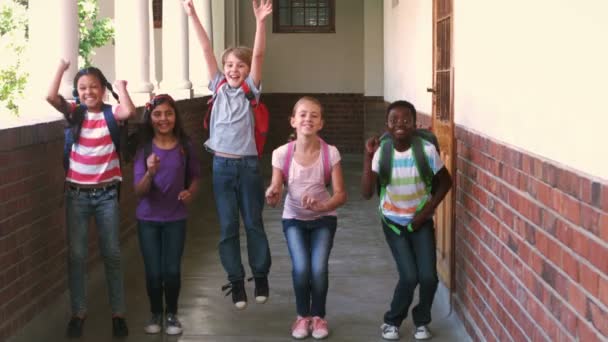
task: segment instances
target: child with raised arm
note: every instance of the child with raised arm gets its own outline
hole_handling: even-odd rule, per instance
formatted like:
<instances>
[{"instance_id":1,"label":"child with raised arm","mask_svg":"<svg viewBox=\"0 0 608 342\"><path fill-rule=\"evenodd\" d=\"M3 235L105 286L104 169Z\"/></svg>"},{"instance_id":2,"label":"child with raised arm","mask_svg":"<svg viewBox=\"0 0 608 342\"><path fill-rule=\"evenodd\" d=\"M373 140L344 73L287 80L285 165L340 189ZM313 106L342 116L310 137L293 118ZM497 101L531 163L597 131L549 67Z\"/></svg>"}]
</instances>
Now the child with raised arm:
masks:
<instances>
[{"instance_id":1,"label":"child with raised arm","mask_svg":"<svg viewBox=\"0 0 608 342\"><path fill-rule=\"evenodd\" d=\"M260 96L262 67L266 43L265 30L265 20L272 12L272 0L253 0L253 9L256 19L256 30L253 50L244 47L230 48L225 51L222 57L222 70L219 69L207 34L201 24L191 0L184 0L183 4L186 12L190 19L203 50L204 57L211 80L209 87L215 98L212 109L210 123L210 137L205 143L206 148L213 153L213 189L220 225L220 233L219 251L222 264L228 275L229 283L222 289L230 289L228 293L232 293L232 300L237 309L244 309L247 304L247 297L244 285L245 272L242 264L239 237L239 212L242 216L246 233L249 262L255 283L255 295L257 303L265 303L269 295L268 276L271 263L270 251L262 219L264 196L263 180L261 175L254 136L254 119L251 105L246 96L242 85L246 84L258 101Z\"/></svg>"},{"instance_id":2,"label":"child with raised arm","mask_svg":"<svg viewBox=\"0 0 608 342\"><path fill-rule=\"evenodd\" d=\"M276 206L281 197L284 182L288 187L282 218L283 228L292 262L293 287L296 297L297 317L292 326L292 338L303 339L311 334L316 339L323 339L329 335L328 325L325 318L328 287L328 262L337 226L336 208L344 204L347 198L344 185L339 152L336 147L328 145L317 135L323 126L322 106L317 99L310 97L303 97L295 104L291 118L291 124L296 132L296 140L275 149L272 156L273 171L271 184L266 191L267 202L272 206ZM327 187L331 182L333 194L328 193Z\"/></svg>"},{"instance_id":3,"label":"child with raised arm","mask_svg":"<svg viewBox=\"0 0 608 342\"><path fill-rule=\"evenodd\" d=\"M86 297L87 278L86 273L88 246L88 225L90 217L94 217L99 237L99 246L104 264L112 312L112 330L115 337L128 336L128 330L124 316L126 312L119 240L119 213L118 188L122 177L119 159L119 151L111 135L115 135L111 127L117 128L116 121L125 120L135 113L135 108L126 89L126 81L116 81L117 94L99 69L92 67L84 68L77 73L73 81L75 102L68 102L58 93L62 76L69 66L68 62L61 60L48 91L47 100L50 104L64 115L70 127L70 137L72 144L66 144L66 154L64 162L66 169L66 188L65 199L68 246L68 278L72 315L67 328L67 336L71 338L81 337L87 312ZM111 106L103 102L107 87L120 104Z\"/></svg>"},{"instance_id":4,"label":"child with raised arm","mask_svg":"<svg viewBox=\"0 0 608 342\"><path fill-rule=\"evenodd\" d=\"M381 335L385 340L399 340L399 328L406 316L412 302L415 288L419 285L419 303L412 311L415 328L414 338L422 340L432 337L427 325L431 322L431 308L438 282L436 266L436 248L434 223L432 217L435 210L450 189L452 182L451 177L440 158L436 148L433 144L417 136L415 107L407 101L397 101L390 104L387 110L386 127L390 140L383 140L383 144L389 143L390 151L384 147L376 136L366 140L362 181L362 194L365 199L370 199L379 181L382 187L379 206L384 234L396 264L399 277L389 309L385 314ZM432 180L432 189L428 189L430 182L425 182L420 166L421 163L428 163L429 175ZM422 160L416 155L421 155L427 160ZM388 169L385 176L383 169Z\"/></svg>"},{"instance_id":5,"label":"child with raised arm","mask_svg":"<svg viewBox=\"0 0 608 342\"><path fill-rule=\"evenodd\" d=\"M139 243L145 265L146 287L150 305L151 317L143 329L150 334L158 333L164 328L167 335L177 335L182 333L182 326L177 316L178 300L181 284L181 259L184 248L186 233L187 205L191 203L198 191L200 180L200 164L189 139L182 127L182 120L173 98L165 93L154 97L145 107L141 142L134 161L134 180L135 192L139 200L136 211Z\"/></svg>"}]
</instances>

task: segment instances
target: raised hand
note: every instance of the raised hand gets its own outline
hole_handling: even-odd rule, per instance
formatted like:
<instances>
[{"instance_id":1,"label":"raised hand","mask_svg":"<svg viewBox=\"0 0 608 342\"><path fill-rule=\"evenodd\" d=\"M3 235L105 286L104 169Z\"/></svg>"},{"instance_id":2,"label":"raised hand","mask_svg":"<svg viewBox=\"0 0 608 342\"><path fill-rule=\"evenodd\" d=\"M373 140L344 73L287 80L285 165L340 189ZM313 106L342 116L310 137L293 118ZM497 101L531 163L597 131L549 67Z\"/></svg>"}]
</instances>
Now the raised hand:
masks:
<instances>
[{"instance_id":1,"label":"raised hand","mask_svg":"<svg viewBox=\"0 0 608 342\"><path fill-rule=\"evenodd\" d=\"M281 197L281 190L279 186L275 186L271 185L267 189L265 194L267 203L272 207L275 207L278 203Z\"/></svg>"},{"instance_id":2,"label":"raised hand","mask_svg":"<svg viewBox=\"0 0 608 342\"><path fill-rule=\"evenodd\" d=\"M252 0L254 14L256 18L257 21L264 21L267 16L272 13L272 0Z\"/></svg>"},{"instance_id":3,"label":"raised hand","mask_svg":"<svg viewBox=\"0 0 608 342\"><path fill-rule=\"evenodd\" d=\"M59 65L59 69L63 72L64 72L69 68L70 64L70 62L63 59L60 59Z\"/></svg>"},{"instance_id":4,"label":"raised hand","mask_svg":"<svg viewBox=\"0 0 608 342\"><path fill-rule=\"evenodd\" d=\"M188 16L192 16L192 15L196 14L196 13L192 0L183 0L182 3L183 6L185 11Z\"/></svg>"},{"instance_id":5,"label":"raised hand","mask_svg":"<svg viewBox=\"0 0 608 342\"><path fill-rule=\"evenodd\" d=\"M125 90L127 85L127 81L125 80L116 80L114 83L114 89L119 90L117 91Z\"/></svg>"},{"instance_id":6,"label":"raised hand","mask_svg":"<svg viewBox=\"0 0 608 342\"><path fill-rule=\"evenodd\" d=\"M373 155L379 146L380 144L379 138L377 136L373 136L366 141L365 146L366 153L369 155Z\"/></svg>"},{"instance_id":7,"label":"raised hand","mask_svg":"<svg viewBox=\"0 0 608 342\"><path fill-rule=\"evenodd\" d=\"M158 170L160 163L160 159L156 154L152 153L151 153L148 158L147 157L146 163L148 170L149 173L153 176L155 175Z\"/></svg>"}]
</instances>

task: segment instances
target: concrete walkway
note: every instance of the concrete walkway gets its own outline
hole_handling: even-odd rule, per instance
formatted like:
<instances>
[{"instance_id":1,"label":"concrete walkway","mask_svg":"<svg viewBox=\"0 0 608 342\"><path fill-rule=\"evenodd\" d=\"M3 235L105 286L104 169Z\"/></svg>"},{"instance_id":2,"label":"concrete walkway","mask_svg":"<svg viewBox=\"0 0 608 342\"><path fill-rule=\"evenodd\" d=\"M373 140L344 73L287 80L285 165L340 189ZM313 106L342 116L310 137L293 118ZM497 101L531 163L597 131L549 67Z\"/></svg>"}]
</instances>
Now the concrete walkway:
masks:
<instances>
[{"instance_id":1,"label":"concrete walkway","mask_svg":"<svg viewBox=\"0 0 608 342\"><path fill-rule=\"evenodd\" d=\"M281 209L267 208L264 214L266 228L271 245L272 265L270 276L270 300L265 304L256 304L253 298L253 283L246 284L250 304L244 312L235 310L229 297L224 297L219 288L227 281L220 263L217 248L219 234L209 177L205 177L202 190L189 224L186 248L183 263L179 316L184 327L183 336L145 335L142 327L149 317L149 307L145 290L143 264L136 239L123 246L128 312L127 320L131 331L127 341L181 341L188 342L201 341L218 342L241 341L290 341L290 327L295 317L295 301L291 279L291 264L280 222ZM330 260L330 287L328 296L327 311L331 341L381 341L380 330L383 314L387 308L397 279L396 270L379 224L376 212L377 199L364 202L359 194L361 156L343 156L343 165L349 197L347 204L338 211L338 228ZM102 267L98 266L90 272L89 293L89 313L81 341L112 341L110 313ZM63 341L66 325L69 319L68 298L66 293L25 327L20 334L12 338L9 342ZM461 322L450 309L447 291L440 285L433 310L433 323L429 326L435 337L432 341L470 341ZM400 329L402 341L412 341L412 323L409 317ZM246 261L245 236L241 229L242 256ZM265 167L264 174L269 175L269 167ZM269 160L264 160L264 165L270 165ZM248 264L245 270L250 274Z\"/></svg>"}]
</instances>

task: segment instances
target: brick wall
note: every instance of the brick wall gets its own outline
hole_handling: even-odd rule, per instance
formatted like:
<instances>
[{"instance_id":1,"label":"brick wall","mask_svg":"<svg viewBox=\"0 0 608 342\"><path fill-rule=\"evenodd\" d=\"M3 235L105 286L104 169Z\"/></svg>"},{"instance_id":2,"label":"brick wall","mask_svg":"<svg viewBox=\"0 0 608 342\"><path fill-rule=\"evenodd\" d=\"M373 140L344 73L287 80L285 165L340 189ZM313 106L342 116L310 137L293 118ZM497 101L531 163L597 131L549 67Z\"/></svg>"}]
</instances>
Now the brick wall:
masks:
<instances>
[{"instance_id":1,"label":"brick wall","mask_svg":"<svg viewBox=\"0 0 608 342\"><path fill-rule=\"evenodd\" d=\"M265 153L270 153L277 147L285 143L293 130L289 122L293 107L299 98L305 95L312 96L318 99L323 104L325 125L320 134L327 142L337 147L341 153L361 152L363 147L365 97L361 94L318 94L272 93L262 95L262 100L268 107L271 116L269 133Z\"/></svg>"},{"instance_id":2,"label":"brick wall","mask_svg":"<svg viewBox=\"0 0 608 342\"><path fill-rule=\"evenodd\" d=\"M10 129L0 131L0 341L6 340L26 324L33 316L55 300L66 290L66 250L64 208L60 206L62 198L64 172L61 159L63 146L62 121ZM123 167L124 180L121 195L121 240L132 238L135 232L135 200L132 188L132 164ZM192 136L199 152L202 144L202 115L206 101L199 99L177 103L184 117L185 127ZM97 267L99 260L96 232L92 221L89 236L89 266ZM203 159L209 159L208 154L204 154Z\"/></svg>"},{"instance_id":3,"label":"brick wall","mask_svg":"<svg viewBox=\"0 0 608 342\"><path fill-rule=\"evenodd\" d=\"M464 321L468 331L475 340L506 340L596 341L608 339L608 184L551 162L515 149L473 132L457 127L456 222L456 309Z\"/></svg>"}]
</instances>

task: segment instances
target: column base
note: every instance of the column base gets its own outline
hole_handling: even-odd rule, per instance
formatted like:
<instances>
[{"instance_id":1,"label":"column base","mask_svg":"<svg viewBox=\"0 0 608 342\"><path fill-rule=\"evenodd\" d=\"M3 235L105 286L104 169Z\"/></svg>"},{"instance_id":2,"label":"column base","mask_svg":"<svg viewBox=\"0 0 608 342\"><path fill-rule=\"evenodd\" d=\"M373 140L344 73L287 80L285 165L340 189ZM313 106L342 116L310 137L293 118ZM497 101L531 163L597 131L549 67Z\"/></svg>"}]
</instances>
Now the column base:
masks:
<instances>
[{"instance_id":1,"label":"column base","mask_svg":"<svg viewBox=\"0 0 608 342\"><path fill-rule=\"evenodd\" d=\"M157 90L156 94L169 94L175 101L187 99L191 99L193 96L193 90L191 89L172 89L162 88Z\"/></svg>"},{"instance_id":2,"label":"column base","mask_svg":"<svg viewBox=\"0 0 608 342\"><path fill-rule=\"evenodd\" d=\"M146 93L131 93L130 96L133 103L136 107L144 106L147 102L149 102L152 97L152 93L148 92Z\"/></svg>"},{"instance_id":3,"label":"column base","mask_svg":"<svg viewBox=\"0 0 608 342\"><path fill-rule=\"evenodd\" d=\"M193 90L193 93L194 97L202 97L207 96L212 94L208 87L195 87L191 90Z\"/></svg>"}]
</instances>

